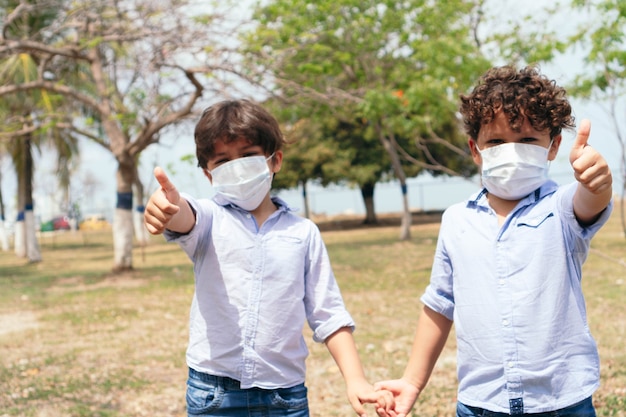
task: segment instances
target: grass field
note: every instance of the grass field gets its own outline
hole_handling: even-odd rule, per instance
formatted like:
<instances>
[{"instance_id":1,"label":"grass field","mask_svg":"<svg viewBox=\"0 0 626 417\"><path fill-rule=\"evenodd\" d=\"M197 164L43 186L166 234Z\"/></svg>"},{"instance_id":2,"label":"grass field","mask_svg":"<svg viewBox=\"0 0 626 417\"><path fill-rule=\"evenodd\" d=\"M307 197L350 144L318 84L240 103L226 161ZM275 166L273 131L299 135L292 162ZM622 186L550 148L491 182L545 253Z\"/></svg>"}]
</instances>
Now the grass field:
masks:
<instances>
[{"instance_id":1,"label":"grass field","mask_svg":"<svg viewBox=\"0 0 626 417\"><path fill-rule=\"evenodd\" d=\"M0 253L0 416L75 417L181 417L186 415L184 399L186 374L184 355L187 339L188 310L193 290L192 265L177 246L165 243L161 237L154 237L148 246L134 249L134 271L124 275L111 275L112 246L110 233L69 232L41 237L43 263L30 264L11 253ZM357 323L355 337L370 381L400 377L408 357L421 305L418 299L427 283L439 224L413 225L411 241L398 241L399 227L364 228L322 232L347 305ZM609 224L593 239L591 252L584 269L584 280L590 326L599 345L602 364L602 385L594 397L599 416L626 416L626 243L616 212ZM307 382L312 416L354 416L346 399L342 378L324 346L312 342L308 328L305 332L310 349ZM449 416L454 414L456 385L454 337L451 337L438 363L431 381L413 411L416 416Z\"/></svg>"}]
</instances>

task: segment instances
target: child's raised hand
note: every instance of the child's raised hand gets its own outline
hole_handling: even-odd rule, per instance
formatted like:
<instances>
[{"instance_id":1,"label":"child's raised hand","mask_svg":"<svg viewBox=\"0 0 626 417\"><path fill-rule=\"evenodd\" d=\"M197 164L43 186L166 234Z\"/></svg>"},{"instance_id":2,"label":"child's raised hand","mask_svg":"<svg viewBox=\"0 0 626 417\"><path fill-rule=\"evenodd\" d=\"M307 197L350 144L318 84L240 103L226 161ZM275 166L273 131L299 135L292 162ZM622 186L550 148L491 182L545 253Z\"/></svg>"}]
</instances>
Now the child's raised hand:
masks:
<instances>
[{"instance_id":1,"label":"child's raised hand","mask_svg":"<svg viewBox=\"0 0 626 417\"><path fill-rule=\"evenodd\" d=\"M152 234L160 234L165 230L167 225L175 214L177 214L180 210L179 204L180 200L180 195L176 187L172 184L164 171L159 167L154 168L154 175L161 187L152 194L146 206L144 213L144 220L147 230Z\"/></svg>"},{"instance_id":2,"label":"child's raised hand","mask_svg":"<svg viewBox=\"0 0 626 417\"><path fill-rule=\"evenodd\" d=\"M574 174L577 181L586 189L593 194L601 194L612 187L612 177L611 172L605 159L592 147L588 143L591 126L589 119L582 120L572 147L570 154L570 162L574 170Z\"/></svg>"}]
</instances>

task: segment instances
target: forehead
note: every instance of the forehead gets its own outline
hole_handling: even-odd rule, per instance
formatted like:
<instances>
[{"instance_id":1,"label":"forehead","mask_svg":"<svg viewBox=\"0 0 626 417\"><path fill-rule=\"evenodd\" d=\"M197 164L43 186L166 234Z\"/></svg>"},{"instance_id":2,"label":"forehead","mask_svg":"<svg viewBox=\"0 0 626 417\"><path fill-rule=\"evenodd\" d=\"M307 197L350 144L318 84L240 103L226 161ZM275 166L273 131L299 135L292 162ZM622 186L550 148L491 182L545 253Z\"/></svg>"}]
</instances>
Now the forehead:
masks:
<instances>
[{"instance_id":1,"label":"forehead","mask_svg":"<svg viewBox=\"0 0 626 417\"><path fill-rule=\"evenodd\" d=\"M245 138L241 137L234 140L217 140L214 145L214 156L224 155L253 149L255 150L260 147L254 144L249 140Z\"/></svg>"},{"instance_id":2,"label":"forehead","mask_svg":"<svg viewBox=\"0 0 626 417\"><path fill-rule=\"evenodd\" d=\"M479 142L493 139L514 140L522 138L531 138L531 137L539 139L546 138L550 139L550 134L549 130L539 131L534 128L526 118L518 131L513 130L504 112L501 111L496 114L494 118L490 123L482 125L477 138Z\"/></svg>"}]
</instances>

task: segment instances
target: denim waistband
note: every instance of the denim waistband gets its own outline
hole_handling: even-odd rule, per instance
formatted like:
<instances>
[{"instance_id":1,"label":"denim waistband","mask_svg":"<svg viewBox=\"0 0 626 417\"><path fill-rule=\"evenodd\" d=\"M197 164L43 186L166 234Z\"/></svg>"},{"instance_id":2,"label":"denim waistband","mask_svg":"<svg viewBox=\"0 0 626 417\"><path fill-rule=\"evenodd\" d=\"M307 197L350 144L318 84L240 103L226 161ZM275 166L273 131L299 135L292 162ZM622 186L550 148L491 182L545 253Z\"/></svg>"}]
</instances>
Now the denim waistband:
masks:
<instances>
[{"instance_id":1,"label":"denim waistband","mask_svg":"<svg viewBox=\"0 0 626 417\"><path fill-rule=\"evenodd\" d=\"M240 385L240 381L224 376L217 376L200 372L193 369L189 367L189 377L199 380L206 383L222 386L226 389L234 389L238 390L241 389Z\"/></svg>"},{"instance_id":2,"label":"denim waistband","mask_svg":"<svg viewBox=\"0 0 626 417\"><path fill-rule=\"evenodd\" d=\"M516 415L526 416L539 417L577 416L581 416L585 417L596 416L595 410L593 405L592 396L570 406L560 409L552 411L535 413L524 413L520 412ZM517 414L512 412L510 413L494 412L477 407L469 406L459 402L457 405L457 416L490 417L506 417Z\"/></svg>"}]
</instances>

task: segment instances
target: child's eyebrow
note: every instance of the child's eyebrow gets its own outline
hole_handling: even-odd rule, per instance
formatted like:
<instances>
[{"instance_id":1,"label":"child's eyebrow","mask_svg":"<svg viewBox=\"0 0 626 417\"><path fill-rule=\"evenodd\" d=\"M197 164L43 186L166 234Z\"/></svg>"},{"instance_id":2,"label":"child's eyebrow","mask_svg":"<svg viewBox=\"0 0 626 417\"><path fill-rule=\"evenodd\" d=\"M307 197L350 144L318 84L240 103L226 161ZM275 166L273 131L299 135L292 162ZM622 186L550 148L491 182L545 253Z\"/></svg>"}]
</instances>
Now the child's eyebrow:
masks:
<instances>
[{"instance_id":1,"label":"child's eyebrow","mask_svg":"<svg viewBox=\"0 0 626 417\"><path fill-rule=\"evenodd\" d=\"M260 149L262 149L263 148L259 145L250 145L242 148L241 150L246 151Z\"/></svg>"},{"instance_id":2,"label":"child's eyebrow","mask_svg":"<svg viewBox=\"0 0 626 417\"><path fill-rule=\"evenodd\" d=\"M210 159L214 159L222 157L228 154L225 152L216 152L211 155Z\"/></svg>"},{"instance_id":3,"label":"child's eyebrow","mask_svg":"<svg viewBox=\"0 0 626 417\"><path fill-rule=\"evenodd\" d=\"M490 137L487 138L487 140L506 140L506 135L503 135L499 133L495 133ZM538 140L540 139L536 136L526 136L522 137L517 139L518 140Z\"/></svg>"},{"instance_id":4,"label":"child's eyebrow","mask_svg":"<svg viewBox=\"0 0 626 417\"><path fill-rule=\"evenodd\" d=\"M259 145L251 144L243 147L239 149L239 153L244 153L253 151L256 152L258 151L263 152L263 148ZM228 156L229 152L227 151L223 151L221 152L215 152L211 157L211 159L214 159L226 156Z\"/></svg>"}]
</instances>

